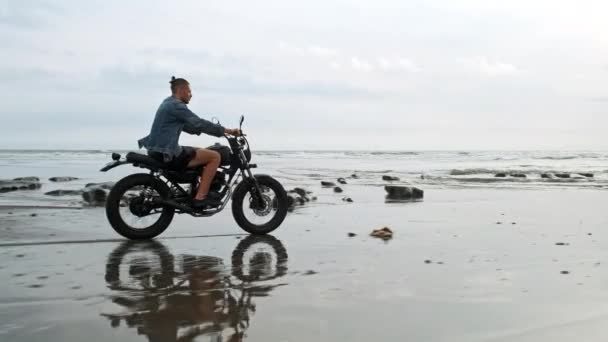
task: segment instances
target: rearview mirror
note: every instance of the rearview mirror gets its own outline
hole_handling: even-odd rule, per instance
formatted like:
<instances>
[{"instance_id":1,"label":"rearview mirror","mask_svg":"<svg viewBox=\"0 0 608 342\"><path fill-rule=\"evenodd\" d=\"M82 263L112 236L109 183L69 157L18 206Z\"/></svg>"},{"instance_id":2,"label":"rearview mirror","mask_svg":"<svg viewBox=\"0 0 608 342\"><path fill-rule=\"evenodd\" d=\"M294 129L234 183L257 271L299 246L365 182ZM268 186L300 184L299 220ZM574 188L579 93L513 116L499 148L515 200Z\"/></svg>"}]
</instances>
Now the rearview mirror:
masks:
<instances>
[{"instance_id":1,"label":"rearview mirror","mask_svg":"<svg viewBox=\"0 0 608 342\"><path fill-rule=\"evenodd\" d=\"M241 127L244 121L244 116L242 115L241 114L239 126L240 125Z\"/></svg>"}]
</instances>

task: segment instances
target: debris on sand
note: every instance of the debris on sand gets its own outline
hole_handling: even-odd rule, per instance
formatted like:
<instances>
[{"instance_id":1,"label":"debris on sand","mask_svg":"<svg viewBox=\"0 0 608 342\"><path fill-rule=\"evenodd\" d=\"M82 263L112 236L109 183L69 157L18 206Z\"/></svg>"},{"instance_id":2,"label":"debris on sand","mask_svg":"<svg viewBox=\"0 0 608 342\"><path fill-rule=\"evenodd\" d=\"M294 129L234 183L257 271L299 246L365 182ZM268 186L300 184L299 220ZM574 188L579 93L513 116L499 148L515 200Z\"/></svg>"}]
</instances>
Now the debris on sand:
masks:
<instances>
[{"instance_id":1,"label":"debris on sand","mask_svg":"<svg viewBox=\"0 0 608 342\"><path fill-rule=\"evenodd\" d=\"M374 237L380 238L386 240L391 239L393 236L393 232L390 228L386 227L384 227L382 228L373 230L371 234L370 235Z\"/></svg>"}]
</instances>

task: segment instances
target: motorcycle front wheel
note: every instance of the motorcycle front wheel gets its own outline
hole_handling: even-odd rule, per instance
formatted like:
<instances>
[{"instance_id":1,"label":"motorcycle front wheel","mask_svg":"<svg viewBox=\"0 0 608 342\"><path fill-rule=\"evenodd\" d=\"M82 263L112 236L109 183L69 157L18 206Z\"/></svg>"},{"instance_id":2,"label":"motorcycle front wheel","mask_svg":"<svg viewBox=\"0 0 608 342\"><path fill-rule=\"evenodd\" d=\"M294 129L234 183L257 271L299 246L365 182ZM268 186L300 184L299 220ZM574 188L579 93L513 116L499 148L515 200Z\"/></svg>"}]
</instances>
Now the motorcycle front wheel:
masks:
<instances>
[{"instance_id":1,"label":"motorcycle front wheel","mask_svg":"<svg viewBox=\"0 0 608 342\"><path fill-rule=\"evenodd\" d=\"M235 220L240 227L248 233L260 235L267 234L278 228L284 220L287 214L288 208L287 194L282 185L275 179L266 175L256 175L255 177L261 191L262 203L257 203L251 193L252 189L251 181L245 180L237 185L232 198L232 210Z\"/></svg>"}]
</instances>

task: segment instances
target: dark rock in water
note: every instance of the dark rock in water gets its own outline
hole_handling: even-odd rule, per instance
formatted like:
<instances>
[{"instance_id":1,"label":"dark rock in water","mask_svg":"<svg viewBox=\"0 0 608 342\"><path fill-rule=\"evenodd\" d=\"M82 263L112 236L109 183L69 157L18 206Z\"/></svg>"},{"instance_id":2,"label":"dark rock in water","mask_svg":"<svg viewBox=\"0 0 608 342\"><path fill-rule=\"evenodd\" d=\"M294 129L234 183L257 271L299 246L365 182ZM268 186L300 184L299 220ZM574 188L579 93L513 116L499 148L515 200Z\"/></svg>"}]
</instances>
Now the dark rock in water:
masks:
<instances>
[{"instance_id":1,"label":"dark rock in water","mask_svg":"<svg viewBox=\"0 0 608 342\"><path fill-rule=\"evenodd\" d=\"M334 187L334 192L338 193L342 193L344 191L339 187Z\"/></svg>"},{"instance_id":2,"label":"dark rock in water","mask_svg":"<svg viewBox=\"0 0 608 342\"><path fill-rule=\"evenodd\" d=\"M15 181L28 182L38 182L41 180L37 177L31 176L27 177L21 177L12 179Z\"/></svg>"},{"instance_id":3,"label":"dark rock in water","mask_svg":"<svg viewBox=\"0 0 608 342\"><path fill-rule=\"evenodd\" d=\"M343 184L347 184L346 180L343 178L338 178L338 183Z\"/></svg>"},{"instance_id":4,"label":"dark rock in water","mask_svg":"<svg viewBox=\"0 0 608 342\"><path fill-rule=\"evenodd\" d=\"M293 211L297 205L298 206L304 205L311 200L306 196L308 192L301 188L296 188L289 191L287 197L288 211ZM276 197L273 201L273 206L275 209L278 205Z\"/></svg>"},{"instance_id":5,"label":"dark rock in water","mask_svg":"<svg viewBox=\"0 0 608 342\"><path fill-rule=\"evenodd\" d=\"M322 181L321 180L321 185L325 187L334 187L335 185L336 184L332 182Z\"/></svg>"},{"instance_id":6,"label":"dark rock in water","mask_svg":"<svg viewBox=\"0 0 608 342\"><path fill-rule=\"evenodd\" d=\"M503 178L507 177L507 174L505 173L498 173L494 175L496 176L494 177Z\"/></svg>"},{"instance_id":7,"label":"dark rock in water","mask_svg":"<svg viewBox=\"0 0 608 342\"><path fill-rule=\"evenodd\" d=\"M89 187L95 188L99 188L107 190L111 190L115 184L114 182L106 182L102 183L89 183L85 185L85 188L91 188Z\"/></svg>"},{"instance_id":8,"label":"dark rock in water","mask_svg":"<svg viewBox=\"0 0 608 342\"><path fill-rule=\"evenodd\" d=\"M297 187L293 189L293 192L298 194L299 196L303 197L307 197L307 195L309 192L302 188Z\"/></svg>"},{"instance_id":9,"label":"dark rock in water","mask_svg":"<svg viewBox=\"0 0 608 342\"><path fill-rule=\"evenodd\" d=\"M387 191L387 199L421 199L424 195L424 191L420 189L414 187L398 186L385 186L385 190Z\"/></svg>"},{"instance_id":10,"label":"dark rock in water","mask_svg":"<svg viewBox=\"0 0 608 342\"><path fill-rule=\"evenodd\" d=\"M346 197L342 199L343 201L347 202L352 203L353 201L350 197Z\"/></svg>"},{"instance_id":11,"label":"dark rock in water","mask_svg":"<svg viewBox=\"0 0 608 342\"><path fill-rule=\"evenodd\" d=\"M29 216L34 217L38 216L37 215L36 213L33 213Z\"/></svg>"},{"instance_id":12,"label":"dark rock in water","mask_svg":"<svg viewBox=\"0 0 608 342\"><path fill-rule=\"evenodd\" d=\"M382 175L382 180L387 181L397 181L401 180L397 177L385 175L383 177Z\"/></svg>"},{"instance_id":13,"label":"dark rock in water","mask_svg":"<svg viewBox=\"0 0 608 342\"><path fill-rule=\"evenodd\" d=\"M86 204L93 206L104 206L107 198L108 190L104 189L100 187L88 187L83 190L82 195L83 199Z\"/></svg>"},{"instance_id":14,"label":"dark rock in water","mask_svg":"<svg viewBox=\"0 0 608 342\"><path fill-rule=\"evenodd\" d=\"M289 191L288 193L294 194L298 196L293 196L297 203L302 203L311 201L310 200L307 196L307 191L301 188L293 188L295 189Z\"/></svg>"},{"instance_id":15,"label":"dark rock in water","mask_svg":"<svg viewBox=\"0 0 608 342\"><path fill-rule=\"evenodd\" d=\"M425 260L424 262L427 264L431 264L433 262L430 260Z\"/></svg>"},{"instance_id":16,"label":"dark rock in water","mask_svg":"<svg viewBox=\"0 0 608 342\"><path fill-rule=\"evenodd\" d=\"M511 177L520 178L527 178L527 175L520 173L513 173L512 172Z\"/></svg>"},{"instance_id":17,"label":"dark rock in water","mask_svg":"<svg viewBox=\"0 0 608 342\"><path fill-rule=\"evenodd\" d=\"M555 175L551 173L543 173L542 175L541 173L541 178L546 179L550 179L555 178Z\"/></svg>"},{"instance_id":18,"label":"dark rock in water","mask_svg":"<svg viewBox=\"0 0 608 342\"><path fill-rule=\"evenodd\" d=\"M564 275L566 275L570 273L569 271L561 271L560 273Z\"/></svg>"},{"instance_id":19,"label":"dark rock in water","mask_svg":"<svg viewBox=\"0 0 608 342\"><path fill-rule=\"evenodd\" d=\"M77 177L63 176L65 177L53 177L49 178L49 181L56 182L67 182L75 180L79 180L78 179Z\"/></svg>"},{"instance_id":20,"label":"dark rock in water","mask_svg":"<svg viewBox=\"0 0 608 342\"><path fill-rule=\"evenodd\" d=\"M20 178L16 178L12 180L0 180L0 193L21 190L32 190L39 189L41 186L37 177L24 177Z\"/></svg>"},{"instance_id":21,"label":"dark rock in water","mask_svg":"<svg viewBox=\"0 0 608 342\"><path fill-rule=\"evenodd\" d=\"M314 195L311 199L312 201L316 201L317 199L316 195L315 197Z\"/></svg>"},{"instance_id":22,"label":"dark rock in water","mask_svg":"<svg viewBox=\"0 0 608 342\"><path fill-rule=\"evenodd\" d=\"M353 237L357 236L357 234L350 232L348 234L349 237Z\"/></svg>"},{"instance_id":23,"label":"dark rock in water","mask_svg":"<svg viewBox=\"0 0 608 342\"><path fill-rule=\"evenodd\" d=\"M45 193L45 195L52 196L68 196L79 195L84 191L80 190L55 190Z\"/></svg>"},{"instance_id":24,"label":"dark rock in water","mask_svg":"<svg viewBox=\"0 0 608 342\"><path fill-rule=\"evenodd\" d=\"M594 174L592 173L579 173L579 175L589 178L594 178Z\"/></svg>"},{"instance_id":25,"label":"dark rock in water","mask_svg":"<svg viewBox=\"0 0 608 342\"><path fill-rule=\"evenodd\" d=\"M556 245L561 246L568 246L569 244L570 243L558 242L557 241Z\"/></svg>"},{"instance_id":26,"label":"dark rock in water","mask_svg":"<svg viewBox=\"0 0 608 342\"><path fill-rule=\"evenodd\" d=\"M352 173L351 178L356 179L360 178L357 176L359 175L354 174L353 175Z\"/></svg>"},{"instance_id":27,"label":"dark rock in water","mask_svg":"<svg viewBox=\"0 0 608 342\"><path fill-rule=\"evenodd\" d=\"M566 173L557 173L559 174L555 174L555 177L564 179L566 178L570 178L571 176L570 174Z\"/></svg>"}]
</instances>

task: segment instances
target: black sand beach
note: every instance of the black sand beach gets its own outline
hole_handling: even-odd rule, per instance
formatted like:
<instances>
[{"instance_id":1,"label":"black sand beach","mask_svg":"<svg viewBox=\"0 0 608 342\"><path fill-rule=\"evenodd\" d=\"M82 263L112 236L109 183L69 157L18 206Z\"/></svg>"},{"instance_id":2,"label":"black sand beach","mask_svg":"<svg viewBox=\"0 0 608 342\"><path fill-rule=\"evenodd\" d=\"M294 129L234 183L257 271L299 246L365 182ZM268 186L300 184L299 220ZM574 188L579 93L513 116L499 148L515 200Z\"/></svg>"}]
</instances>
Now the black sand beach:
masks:
<instances>
[{"instance_id":1,"label":"black sand beach","mask_svg":"<svg viewBox=\"0 0 608 342\"><path fill-rule=\"evenodd\" d=\"M101 208L78 209L0 208L0 279L5 286L0 297L1 312L0 336L2 341L187 341L224 340L270 341L399 340L432 341L569 341L577 337L589 341L603 341L606 334L600 329L607 317L602 302L608 295L604 285L608 279L603 271L608 260L604 229L608 221L602 208L608 197L604 191L570 190L428 190L422 203L384 203L382 188L351 186L348 191L355 203L310 204L290 214L281 228L266 238L250 238L239 230L228 212L208 219L177 217L170 228L154 242L130 243L113 233ZM388 242L368 236L372 229L389 226L395 235Z\"/></svg>"}]
</instances>

